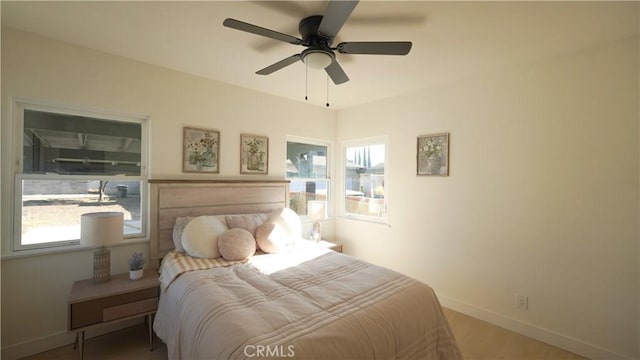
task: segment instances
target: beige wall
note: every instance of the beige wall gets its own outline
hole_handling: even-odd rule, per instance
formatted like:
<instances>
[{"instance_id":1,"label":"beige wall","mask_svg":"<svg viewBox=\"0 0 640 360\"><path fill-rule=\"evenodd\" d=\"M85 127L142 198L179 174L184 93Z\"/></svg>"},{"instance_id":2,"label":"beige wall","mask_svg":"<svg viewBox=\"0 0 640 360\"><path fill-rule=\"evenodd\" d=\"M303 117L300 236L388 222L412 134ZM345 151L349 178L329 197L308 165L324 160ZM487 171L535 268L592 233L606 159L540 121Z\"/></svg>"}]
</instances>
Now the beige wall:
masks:
<instances>
[{"instance_id":1,"label":"beige wall","mask_svg":"<svg viewBox=\"0 0 640 360\"><path fill-rule=\"evenodd\" d=\"M338 141L387 134L390 140L388 165L389 227L345 219L336 221L336 235L352 255L395 269L432 285L446 305L594 357L624 356L638 359L640 281L639 276L639 178L638 37L626 40L451 85L339 112L338 117ZM450 177L416 177L416 135L450 132ZM529 311L515 308L516 292L529 296Z\"/></svg>"},{"instance_id":2,"label":"beige wall","mask_svg":"<svg viewBox=\"0 0 640 360\"><path fill-rule=\"evenodd\" d=\"M180 167L182 125L217 128L222 132L221 173L218 177L238 177L239 132L264 134L270 137L270 177L284 176L285 134L331 140L347 140L379 135L390 136L387 193L390 197L389 227L339 218L335 226L336 237L345 243L345 251L370 261L396 269L434 286L445 305L595 357L613 356L640 357L638 347L639 291L639 175L638 38L563 56L527 66L337 113L73 46L3 29L2 38L2 121L3 171L7 162L5 155L8 96L20 96L150 116L151 154L151 178L185 178ZM73 281L91 276L91 253L86 251L2 260L2 358L69 340L66 334L66 297ZM415 177L415 136L444 131L451 132L451 176L443 178ZM127 254L136 250L148 251L146 242L113 249L113 272L124 272ZM515 309L515 293L529 295L529 311ZM9 201L7 180L3 179L2 203ZM7 224L2 223L3 245L6 241Z\"/></svg>"},{"instance_id":3,"label":"beige wall","mask_svg":"<svg viewBox=\"0 0 640 360\"><path fill-rule=\"evenodd\" d=\"M270 142L269 177L284 178L285 138L289 135L334 141L336 112L235 87L185 74L7 29L2 29L2 165L2 169L15 162L7 158L9 114L9 96L25 97L78 106L149 116L151 145L150 162L150 178L188 178L181 170L182 142L182 127L186 125L218 129L221 133L220 175L205 175L206 179L225 178L247 178L239 175L240 132L267 135ZM70 339L66 334L66 300L73 281L91 277L91 251L80 251L51 255L2 259L2 358L9 358L44 347L63 343ZM127 270L126 260L132 251L148 251L148 243L113 248L112 273L121 273ZM3 178L3 222L8 214L6 206L11 206L10 182ZM3 223L3 248L5 254L10 240L7 234L12 225ZM331 225L322 228L325 234L331 234Z\"/></svg>"}]
</instances>

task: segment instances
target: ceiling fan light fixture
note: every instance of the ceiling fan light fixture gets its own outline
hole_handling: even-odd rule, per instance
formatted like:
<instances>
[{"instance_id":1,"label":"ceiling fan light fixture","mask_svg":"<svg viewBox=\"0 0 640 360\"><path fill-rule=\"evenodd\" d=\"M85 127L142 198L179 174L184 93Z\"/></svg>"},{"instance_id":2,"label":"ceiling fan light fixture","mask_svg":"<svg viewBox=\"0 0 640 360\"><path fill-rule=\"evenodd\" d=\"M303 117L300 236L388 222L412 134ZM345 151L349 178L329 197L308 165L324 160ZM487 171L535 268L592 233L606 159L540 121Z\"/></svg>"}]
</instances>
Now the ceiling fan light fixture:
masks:
<instances>
[{"instance_id":1,"label":"ceiling fan light fixture","mask_svg":"<svg viewBox=\"0 0 640 360\"><path fill-rule=\"evenodd\" d=\"M303 62L312 68L317 69L324 69L332 63L333 59L328 53L321 51L308 51L303 58Z\"/></svg>"},{"instance_id":2,"label":"ceiling fan light fixture","mask_svg":"<svg viewBox=\"0 0 640 360\"><path fill-rule=\"evenodd\" d=\"M324 69L328 77L337 85L347 82L349 78L339 63L335 51L341 54L397 55L407 55L412 47L412 43L408 41L372 41L342 42L335 47L331 47L334 40L360 0L329 0L327 7L323 15L314 15L303 18L299 23L298 29L302 38L299 38L245 22L229 18L223 20L223 26L233 29L292 44L307 47L301 53L295 54L257 71L257 75L267 75L293 64L300 60L308 67L316 69Z\"/></svg>"}]
</instances>

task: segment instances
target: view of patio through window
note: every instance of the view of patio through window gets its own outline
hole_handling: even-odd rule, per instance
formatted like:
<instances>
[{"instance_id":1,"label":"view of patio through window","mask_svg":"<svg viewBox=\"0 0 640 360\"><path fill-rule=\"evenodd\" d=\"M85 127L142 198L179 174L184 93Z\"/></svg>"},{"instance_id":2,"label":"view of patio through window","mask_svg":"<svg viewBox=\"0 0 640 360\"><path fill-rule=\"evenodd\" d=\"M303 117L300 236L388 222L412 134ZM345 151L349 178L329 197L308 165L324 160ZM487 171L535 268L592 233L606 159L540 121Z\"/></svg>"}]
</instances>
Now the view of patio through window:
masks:
<instances>
[{"instance_id":1,"label":"view of patio through window","mask_svg":"<svg viewBox=\"0 0 640 360\"><path fill-rule=\"evenodd\" d=\"M350 146L345 147L345 202L344 207L346 216L358 216L380 219L384 219L386 215L385 192L385 144L381 143Z\"/></svg>"},{"instance_id":2,"label":"view of patio through window","mask_svg":"<svg viewBox=\"0 0 640 360\"><path fill-rule=\"evenodd\" d=\"M303 216L307 215L307 204L309 200L316 200L327 201L328 197L329 182L327 161L328 145L289 141L287 143L287 153L286 166L287 178L290 179L290 208L300 215Z\"/></svg>"},{"instance_id":3,"label":"view of patio through window","mask_svg":"<svg viewBox=\"0 0 640 360\"><path fill-rule=\"evenodd\" d=\"M124 216L124 224L123 235L133 235L142 233L140 205L140 181L60 180L40 180L23 180L21 241L23 245L29 245L74 240L80 238L80 218L82 214L93 212L122 212Z\"/></svg>"},{"instance_id":4,"label":"view of patio through window","mask_svg":"<svg viewBox=\"0 0 640 360\"><path fill-rule=\"evenodd\" d=\"M24 109L23 114L22 159L22 173L18 175L17 194L20 198L17 219L16 235L21 235L17 248L29 248L76 243L80 237L80 220L82 214L94 212L122 212L124 216L123 236L143 236L142 194L144 181L142 175L142 123L138 122L80 116L51 111Z\"/></svg>"}]
</instances>

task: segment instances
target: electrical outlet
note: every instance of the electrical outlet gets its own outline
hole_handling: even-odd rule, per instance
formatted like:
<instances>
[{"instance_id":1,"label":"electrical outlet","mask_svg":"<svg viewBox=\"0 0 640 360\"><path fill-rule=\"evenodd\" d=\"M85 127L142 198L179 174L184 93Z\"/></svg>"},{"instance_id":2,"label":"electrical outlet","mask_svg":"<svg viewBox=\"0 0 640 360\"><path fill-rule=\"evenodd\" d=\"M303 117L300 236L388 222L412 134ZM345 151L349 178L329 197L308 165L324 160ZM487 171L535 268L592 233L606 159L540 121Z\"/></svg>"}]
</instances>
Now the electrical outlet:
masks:
<instances>
[{"instance_id":1,"label":"electrical outlet","mask_svg":"<svg viewBox=\"0 0 640 360\"><path fill-rule=\"evenodd\" d=\"M516 308L523 310L528 310L528 297L524 295L520 294L516 294Z\"/></svg>"}]
</instances>

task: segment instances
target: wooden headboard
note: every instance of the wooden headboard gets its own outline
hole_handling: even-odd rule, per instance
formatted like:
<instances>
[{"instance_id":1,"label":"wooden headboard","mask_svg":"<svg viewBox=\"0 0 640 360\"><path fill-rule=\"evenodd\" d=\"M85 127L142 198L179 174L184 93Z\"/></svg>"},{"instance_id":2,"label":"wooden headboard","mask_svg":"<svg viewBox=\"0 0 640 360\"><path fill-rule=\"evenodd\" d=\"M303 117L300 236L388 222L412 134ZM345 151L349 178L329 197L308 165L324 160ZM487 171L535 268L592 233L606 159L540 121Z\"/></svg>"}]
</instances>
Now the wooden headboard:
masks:
<instances>
[{"instance_id":1,"label":"wooden headboard","mask_svg":"<svg viewBox=\"0 0 640 360\"><path fill-rule=\"evenodd\" d=\"M188 216L257 213L266 213L276 209L288 206L289 180L246 181L238 180L149 180L150 186L150 258L152 266L157 266L161 258L174 248L172 237L174 223L177 217Z\"/></svg>"}]
</instances>

